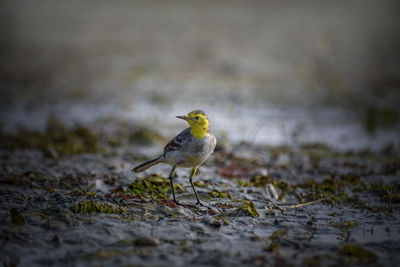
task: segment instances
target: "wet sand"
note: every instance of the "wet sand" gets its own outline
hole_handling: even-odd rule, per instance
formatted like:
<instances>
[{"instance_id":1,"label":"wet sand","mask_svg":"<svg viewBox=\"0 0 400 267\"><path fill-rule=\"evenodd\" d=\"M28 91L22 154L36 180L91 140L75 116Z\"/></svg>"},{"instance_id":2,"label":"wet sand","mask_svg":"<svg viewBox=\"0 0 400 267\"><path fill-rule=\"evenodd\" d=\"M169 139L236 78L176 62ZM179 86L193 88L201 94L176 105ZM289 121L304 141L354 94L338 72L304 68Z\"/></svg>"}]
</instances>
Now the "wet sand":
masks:
<instances>
[{"instance_id":1,"label":"wet sand","mask_svg":"<svg viewBox=\"0 0 400 267\"><path fill-rule=\"evenodd\" d=\"M227 265L241 266L246 265L267 266L276 264L303 265L351 265L355 264L394 265L399 261L400 219L399 151L391 146L380 152L367 151L350 153L338 152L323 144L300 145L295 149L285 146L256 146L244 143L232 147L221 145L196 176L195 184L206 207L194 206L195 199L188 180L189 169L178 169L175 184L178 198L182 205L173 204L168 178L169 166L159 165L143 173L135 174L130 171L133 166L147 159L159 151L164 139L153 138L122 139L118 141L98 129L94 134L98 143L92 143L100 152L95 153L63 151L60 147L37 149L22 148L20 143L8 137L8 144L14 143L14 150L1 150L1 260L6 265L108 265L163 266L167 264L176 266ZM136 125L125 130L131 133ZM103 124L99 129L110 129ZM125 127L119 124L119 131ZM24 133L31 137L32 133Z\"/></svg>"}]
</instances>

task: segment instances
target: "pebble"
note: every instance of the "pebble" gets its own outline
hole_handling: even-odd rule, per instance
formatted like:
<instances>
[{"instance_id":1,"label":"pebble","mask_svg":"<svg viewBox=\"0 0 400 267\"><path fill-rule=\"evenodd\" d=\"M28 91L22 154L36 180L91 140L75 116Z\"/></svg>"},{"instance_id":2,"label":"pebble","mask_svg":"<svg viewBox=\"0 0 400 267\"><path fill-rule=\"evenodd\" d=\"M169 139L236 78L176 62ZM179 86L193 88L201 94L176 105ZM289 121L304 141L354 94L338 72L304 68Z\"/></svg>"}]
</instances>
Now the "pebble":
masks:
<instances>
[{"instance_id":1,"label":"pebble","mask_svg":"<svg viewBox=\"0 0 400 267\"><path fill-rule=\"evenodd\" d=\"M56 235L53 236L52 241L56 246L60 246L63 240L62 241L62 237L56 234Z\"/></svg>"},{"instance_id":2,"label":"pebble","mask_svg":"<svg viewBox=\"0 0 400 267\"><path fill-rule=\"evenodd\" d=\"M149 236L144 236L136 239L134 243L138 246L157 246L159 244L159 240Z\"/></svg>"},{"instance_id":3,"label":"pebble","mask_svg":"<svg viewBox=\"0 0 400 267\"><path fill-rule=\"evenodd\" d=\"M266 168L257 168L257 170L256 168L252 174L252 176L267 176L268 174L268 169Z\"/></svg>"},{"instance_id":4,"label":"pebble","mask_svg":"<svg viewBox=\"0 0 400 267\"><path fill-rule=\"evenodd\" d=\"M210 216L204 216L202 222L205 224L211 227L219 229L222 225L221 222L220 222L216 220Z\"/></svg>"}]
</instances>

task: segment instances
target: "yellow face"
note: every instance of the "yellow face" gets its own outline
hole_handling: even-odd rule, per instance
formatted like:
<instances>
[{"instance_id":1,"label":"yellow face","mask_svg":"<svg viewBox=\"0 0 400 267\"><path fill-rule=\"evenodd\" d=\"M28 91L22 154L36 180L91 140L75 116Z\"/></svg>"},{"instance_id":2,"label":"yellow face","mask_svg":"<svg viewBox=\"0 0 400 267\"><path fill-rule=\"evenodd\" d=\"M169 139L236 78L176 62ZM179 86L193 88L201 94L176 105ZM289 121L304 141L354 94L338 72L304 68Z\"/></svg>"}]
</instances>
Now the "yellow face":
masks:
<instances>
[{"instance_id":1,"label":"yellow face","mask_svg":"<svg viewBox=\"0 0 400 267\"><path fill-rule=\"evenodd\" d=\"M198 111L193 111L189 113L188 113L186 117L189 119L187 120L191 127L202 127L208 129L209 123L209 121L207 117L204 112Z\"/></svg>"},{"instance_id":2,"label":"yellow face","mask_svg":"<svg viewBox=\"0 0 400 267\"><path fill-rule=\"evenodd\" d=\"M197 138L203 138L207 133L210 122L209 121L206 114L202 111L198 110L196 110L189 113L185 116L177 116L177 118L183 119L187 121L189 124L191 128L191 133Z\"/></svg>"}]
</instances>

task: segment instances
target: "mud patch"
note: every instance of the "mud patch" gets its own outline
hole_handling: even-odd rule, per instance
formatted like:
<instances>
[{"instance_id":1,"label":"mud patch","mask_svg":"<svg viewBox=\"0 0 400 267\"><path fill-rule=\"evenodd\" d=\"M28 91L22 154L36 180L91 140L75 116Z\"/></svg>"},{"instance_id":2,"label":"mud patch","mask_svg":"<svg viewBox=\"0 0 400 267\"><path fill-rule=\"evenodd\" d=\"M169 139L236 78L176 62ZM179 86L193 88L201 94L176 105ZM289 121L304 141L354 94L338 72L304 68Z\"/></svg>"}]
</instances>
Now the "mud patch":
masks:
<instances>
[{"instance_id":1,"label":"mud patch","mask_svg":"<svg viewBox=\"0 0 400 267\"><path fill-rule=\"evenodd\" d=\"M144 146L139 142L129 142L129 134L120 136L123 146L103 141L117 136L98 130L99 141L109 153L66 153L54 158L38 147L29 147L1 150L1 182L0 186L1 214L1 260L6 265L58 265L133 264L147 266L171 264L176 265L201 264L222 265L260 265L268 261L274 264L330 265L377 264L390 265L400 260L398 254L400 249L399 162L398 151L342 153L324 144L308 144L300 148L264 147L242 144L234 146L231 153L221 148L199 171L194 183L205 206L196 206L194 195L188 180L188 170L178 169L174 184L180 206L171 201L171 189L167 177L170 167L163 165L139 175L129 172L135 164L147 159L143 150L151 144Z\"/></svg>"}]
</instances>

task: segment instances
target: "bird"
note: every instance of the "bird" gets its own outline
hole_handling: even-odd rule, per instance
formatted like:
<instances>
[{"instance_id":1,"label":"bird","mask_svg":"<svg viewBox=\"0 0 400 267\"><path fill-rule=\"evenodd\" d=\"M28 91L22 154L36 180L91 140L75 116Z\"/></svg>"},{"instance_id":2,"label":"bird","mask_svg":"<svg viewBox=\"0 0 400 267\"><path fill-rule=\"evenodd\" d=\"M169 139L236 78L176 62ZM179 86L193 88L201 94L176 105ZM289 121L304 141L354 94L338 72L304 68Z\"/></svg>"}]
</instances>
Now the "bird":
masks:
<instances>
[{"instance_id":1,"label":"bird","mask_svg":"<svg viewBox=\"0 0 400 267\"><path fill-rule=\"evenodd\" d=\"M184 130L167 143L162 154L156 158L147 162L141 164L132 169L133 172L142 172L153 166L163 163L171 164L172 168L169 174L169 178L174 201L176 204L180 204L176 199L173 184L173 179L175 176L175 169L178 167L191 168L189 177L189 181L193 190L197 200L196 205L203 205L200 200L193 183L193 179L200 165L204 163L214 151L217 142L216 138L211 129L211 124L209 119L203 110L194 110L183 116L176 116L176 118L186 120L190 127L189 127Z\"/></svg>"}]
</instances>

